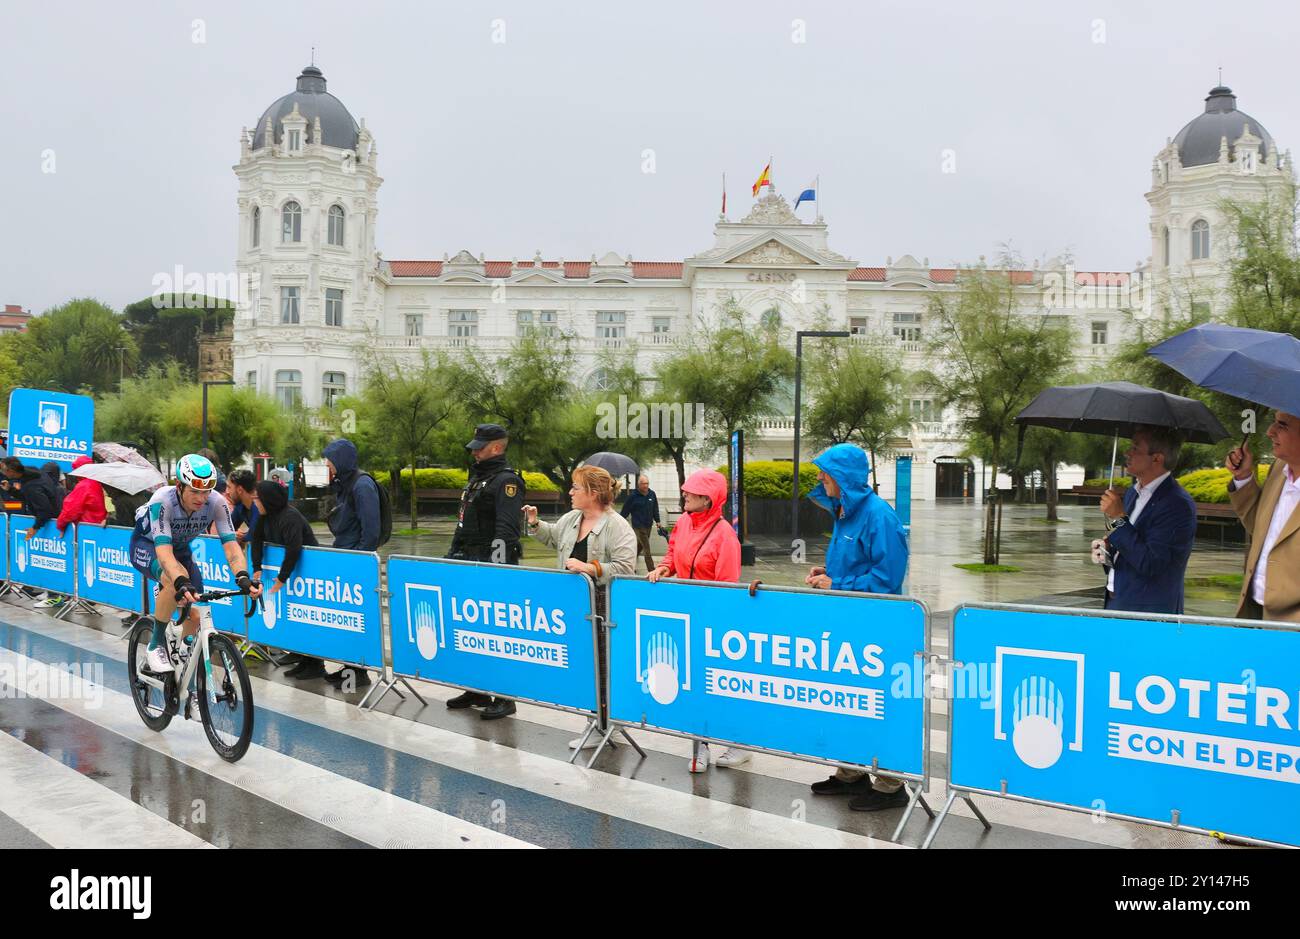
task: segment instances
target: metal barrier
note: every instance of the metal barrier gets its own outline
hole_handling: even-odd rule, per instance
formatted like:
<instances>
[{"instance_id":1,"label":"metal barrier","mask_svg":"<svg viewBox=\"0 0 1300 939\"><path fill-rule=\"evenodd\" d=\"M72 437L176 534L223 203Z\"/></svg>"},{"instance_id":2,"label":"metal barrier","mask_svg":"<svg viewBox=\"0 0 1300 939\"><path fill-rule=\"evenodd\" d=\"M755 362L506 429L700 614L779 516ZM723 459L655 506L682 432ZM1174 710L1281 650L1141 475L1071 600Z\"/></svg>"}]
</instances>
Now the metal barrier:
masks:
<instances>
[{"instance_id":1,"label":"metal barrier","mask_svg":"<svg viewBox=\"0 0 1300 939\"><path fill-rule=\"evenodd\" d=\"M893 836L896 841L918 803L933 818L922 796L929 779L929 717L923 676L928 658L930 617L924 603L914 598L806 588L667 580L652 584L642 578L615 577L610 588L609 710L611 723L878 774L905 782L910 800Z\"/></svg>"},{"instance_id":2,"label":"metal barrier","mask_svg":"<svg viewBox=\"0 0 1300 939\"><path fill-rule=\"evenodd\" d=\"M957 797L985 795L1199 833L1227 835L1238 841L1271 846L1300 846L1300 815L1291 810L1300 780L1300 685L1300 627L1296 624L971 603L955 609L948 671L950 764L946 803L921 846L929 848Z\"/></svg>"},{"instance_id":3,"label":"metal barrier","mask_svg":"<svg viewBox=\"0 0 1300 939\"><path fill-rule=\"evenodd\" d=\"M273 647L358 668L384 669L383 638L383 605L380 590L380 559L376 552L305 546L285 585L271 593L285 555L283 547L267 544L263 550L263 614L243 621L242 611L236 611L245 625L247 641L260 647Z\"/></svg>"},{"instance_id":4,"label":"metal barrier","mask_svg":"<svg viewBox=\"0 0 1300 939\"><path fill-rule=\"evenodd\" d=\"M70 525L61 535L52 519L28 538L27 533L35 521L34 516L16 513L9 516L6 537L9 575L7 583L25 586L74 597L77 585L75 571L75 533ZM53 616L60 619L72 611L74 604L66 603Z\"/></svg>"},{"instance_id":5,"label":"metal barrier","mask_svg":"<svg viewBox=\"0 0 1300 939\"><path fill-rule=\"evenodd\" d=\"M421 679L483 694L502 697L585 716L596 726L604 727L596 649L598 639L593 582L585 575L558 570L411 556L391 556L386 564L392 673L399 679Z\"/></svg>"}]
</instances>

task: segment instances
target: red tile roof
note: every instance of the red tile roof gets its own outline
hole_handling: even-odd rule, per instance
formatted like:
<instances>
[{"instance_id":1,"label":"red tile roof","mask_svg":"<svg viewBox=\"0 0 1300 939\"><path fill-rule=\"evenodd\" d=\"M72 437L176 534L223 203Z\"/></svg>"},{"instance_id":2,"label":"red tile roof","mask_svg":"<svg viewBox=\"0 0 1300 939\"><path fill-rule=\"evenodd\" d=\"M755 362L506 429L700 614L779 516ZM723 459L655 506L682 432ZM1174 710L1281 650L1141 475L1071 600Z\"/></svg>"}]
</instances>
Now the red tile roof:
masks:
<instances>
[{"instance_id":1,"label":"red tile roof","mask_svg":"<svg viewBox=\"0 0 1300 939\"><path fill-rule=\"evenodd\" d=\"M590 276L591 261L585 262L565 262L564 269L564 276L567 278L586 278Z\"/></svg>"},{"instance_id":2,"label":"red tile roof","mask_svg":"<svg viewBox=\"0 0 1300 939\"><path fill-rule=\"evenodd\" d=\"M859 267L849 272L847 280L852 281L874 281L883 282L885 279L885 268L881 267Z\"/></svg>"},{"instance_id":3,"label":"red tile roof","mask_svg":"<svg viewBox=\"0 0 1300 939\"><path fill-rule=\"evenodd\" d=\"M510 261L485 261L483 275L490 278L508 278L512 272L512 266Z\"/></svg>"},{"instance_id":4,"label":"red tile roof","mask_svg":"<svg viewBox=\"0 0 1300 939\"><path fill-rule=\"evenodd\" d=\"M641 262L633 261L631 265L634 278L657 279L681 279L683 268L683 262Z\"/></svg>"},{"instance_id":5,"label":"red tile roof","mask_svg":"<svg viewBox=\"0 0 1300 939\"><path fill-rule=\"evenodd\" d=\"M1034 272L1027 270L1010 270L1008 273L1013 284L1020 285L1032 284L1034 279Z\"/></svg>"},{"instance_id":6,"label":"red tile roof","mask_svg":"<svg viewBox=\"0 0 1300 939\"><path fill-rule=\"evenodd\" d=\"M948 284L955 283L957 271L956 269L931 269L929 273L930 280L935 283L943 283Z\"/></svg>"},{"instance_id":7,"label":"red tile roof","mask_svg":"<svg viewBox=\"0 0 1300 939\"><path fill-rule=\"evenodd\" d=\"M389 264L392 275L396 277L436 277L442 275L443 261L397 260L391 260Z\"/></svg>"}]
</instances>

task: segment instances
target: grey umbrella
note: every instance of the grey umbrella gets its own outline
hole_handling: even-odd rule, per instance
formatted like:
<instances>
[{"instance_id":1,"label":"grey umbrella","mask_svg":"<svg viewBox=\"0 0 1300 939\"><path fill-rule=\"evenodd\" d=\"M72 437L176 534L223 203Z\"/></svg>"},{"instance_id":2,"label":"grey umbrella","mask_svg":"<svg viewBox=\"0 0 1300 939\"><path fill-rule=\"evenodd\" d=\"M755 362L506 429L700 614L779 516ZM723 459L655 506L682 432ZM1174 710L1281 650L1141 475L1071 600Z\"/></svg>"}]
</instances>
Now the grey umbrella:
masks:
<instances>
[{"instance_id":1,"label":"grey umbrella","mask_svg":"<svg viewBox=\"0 0 1300 939\"><path fill-rule=\"evenodd\" d=\"M1015 418L1020 427L1019 442L1022 447L1027 426L1042 426L1060 430L1114 436L1111 469L1111 486L1114 481L1114 469L1119 436L1130 438L1140 424L1177 430L1188 442L1213 443L1228 437L1228 433L1210 410L1200 401L1121 381L1046 388Z\"/></svg>"},{"instance_id":2,"label":"grey umbrella","mask_svg":"<svg viewBox=\"0 0 1300 939\"><path fill-rule=\"evenodd\" d=\"M105 485L111 486L128 494L133 494L147 490L152 491L165 484L166 480L159 471L150 465L140 466L133 463L121 462L109 462L105 463L89 463L71 471L68 475L94 479Z\"/></svg>"},{"instance_id":3,"label":"grey umbrella","mask_svg":"<svg viewBox=\"0 0 1300 939\"><path fill-rule=\"evenodd\" d=\"M600 467L604 469L613 476L635 475L639 473L639 465L629 457L618 453L602 451L591 455L584 461L584 465Z\"/></svg>"}]
</instances>

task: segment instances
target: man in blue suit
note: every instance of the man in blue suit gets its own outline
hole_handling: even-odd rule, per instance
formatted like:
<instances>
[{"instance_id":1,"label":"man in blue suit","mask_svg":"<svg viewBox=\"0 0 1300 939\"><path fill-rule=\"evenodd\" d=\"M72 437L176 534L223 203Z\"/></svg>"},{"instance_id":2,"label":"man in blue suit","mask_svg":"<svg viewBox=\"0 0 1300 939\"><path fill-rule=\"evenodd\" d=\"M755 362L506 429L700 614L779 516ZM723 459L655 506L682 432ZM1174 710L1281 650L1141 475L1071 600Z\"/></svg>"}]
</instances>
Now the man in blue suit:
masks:
<instances>
[{"instance_id":1,"label":"man in blue suit","mask_svg":"<svg viewBox=\"0 0 1300 939\"><path fill-rule=\"evenodd\" d=\"M1134 485L1122 494L1112 488L1103 495L1100 507L1109 520L1111 530L1102 544L1094 542L1094 558L1106 563L1108 578L1105 608L1120 611L1182 614L1184 606L1184 578L1196 531L1197 515L1194 501L1170 474L1177 464L1180 442L1172 432L1163 428L1139 427L1134 433L1126 458L1126 470L1134 479Z\"/></svg>"}]
</instances>

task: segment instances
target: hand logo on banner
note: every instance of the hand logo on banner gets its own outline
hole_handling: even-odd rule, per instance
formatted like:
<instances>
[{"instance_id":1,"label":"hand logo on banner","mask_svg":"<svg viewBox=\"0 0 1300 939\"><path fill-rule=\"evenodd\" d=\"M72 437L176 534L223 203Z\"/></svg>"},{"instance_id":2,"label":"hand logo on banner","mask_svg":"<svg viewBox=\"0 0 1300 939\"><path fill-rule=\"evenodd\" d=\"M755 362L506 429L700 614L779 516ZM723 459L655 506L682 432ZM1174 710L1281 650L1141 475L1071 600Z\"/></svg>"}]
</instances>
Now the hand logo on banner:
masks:
<instances>
[{"instance_id":1,"label":"hand logo on banner","mask_svg":"<svg viewBox=\"0 0 1300 939\"><path fill-rule=\"evenodd\" d=\"M96 561L97 547L95 541L84 540L82 550L82 568L84 580L89 588L94 586L96 575Z\"/></svg>"},{"instance_id":2,"label":"hand logo on banner","mask_svg":"<svg viewBox=\"0 0 1300 939\"><path fill-rule=\"evenodd\" d=\"M1045 677L1033 676L1024 679L1013 695L1014 710L1012 743L1016 753L1025 764L1036 769L1048 768L1058 761L1063 751L1062 718L1064 699L1053 683Z\"/></svg>"},{"instance_id":3,"label":"hand logo on banner","mask_svg":"<svg viewBox=\"0 0 1300 939\"><path fill-rule=\"evenodd\" d=\"M655 701L664 705L671 704L676 698L680 689L678 650L676 643L668 633L656 632L650 636L647 646L647 665L642 678L642 690L650 694Z\"/></svg>"},{"instance_id":4,"label":"hand logo on banner","mask_svg":"<svg viewBox=\"0 0 1300 939\"><path fill-rule=\"evenodd\" d=\"M432 604L426 601L418 601L414 609L415 641L419 653L424 659L431 661L436 657L438 649L437 626L437 615Z\"/></svg>"},{"instance_id":5,"label":"hand logo on banner","mask_svg":"<svg viewBox=\"0 0 1300 939\"><path fill-rule=\"evenodd\" d=\"M66 410L66 405L62 405L48 402L40 402L40 426L43 433L49 436L57 435L64 429Z\"/></svg>"},{"instance_id":6,"label":"hand logo on banner","mask_svg":"<svg viewBox=\"0 0 1300 939\"><path fill-rule=\"evenodd\" d=\"M15 560L20 573L25 573L28 565L28 549L24 531L15 531L14 536Z\"/></svg>"}]
</instances>

